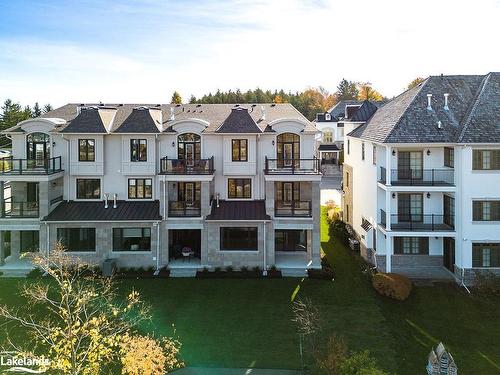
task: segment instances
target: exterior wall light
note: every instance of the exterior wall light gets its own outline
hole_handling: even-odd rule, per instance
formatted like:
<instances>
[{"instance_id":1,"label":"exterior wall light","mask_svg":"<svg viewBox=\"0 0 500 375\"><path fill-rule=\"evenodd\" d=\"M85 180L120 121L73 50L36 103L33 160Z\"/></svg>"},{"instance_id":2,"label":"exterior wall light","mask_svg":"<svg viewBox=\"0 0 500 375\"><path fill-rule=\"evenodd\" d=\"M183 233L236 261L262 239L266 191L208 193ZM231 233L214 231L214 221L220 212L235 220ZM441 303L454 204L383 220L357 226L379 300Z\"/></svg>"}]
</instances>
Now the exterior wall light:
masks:
<instances>
[{"instance_id":1,"label":"exterior wall light","mask_svg":"<svg viewBox=\"0 0 500 375\"><path fill-rule=\"evenodd\" d=\"M172 147L175 147L175 141L172 141Z\"/></svg>"},{"instance_id":2,"label":"exterior wall light","mask_svg":"<svg viewBox=\"0 0 500 375\"><path fill-rule=\"evenodd\" d=\"M392 193L392 198L395 199L396 198L396 194L394 193Z\"/></svg>"},{"instance_id":3,"label":"exterior wall light","mask_svg":"<svg viewBox=\"0 0 500 375\"><path fill-rule=\"evenodd\" d=\"M431 197L431 193L430 195L429 191L426 195L428 199Z\"/></svg>"},{"instance_id":4,"label":"exterior wall light","mask_svg":"<svg viewBox=\"0 0 500 375\"><path fill-rule=\"evenodd\" d=\"M394 150L392 150L392 155L395 156L396 155L396 151Z\"/></svg>"},{"instance_id":5,"label":"exterior wall light","mask_svg":"<svg viewBox=\"0 0 500 375\"><path fill-rule=\"evenodd\" d=\"M432 152L428 149L426 153L428 157L431 153Z\"/></svg>"},{"instance_id":6,"label":"exterior wall light","mask_svg":"<svg viewBox=\"0 0 500 375\"><path fill-rule=\"evenodd\" d=\"M275 143L275 140L272 140L272 144L274 147Z\"/></svg>"}]
</instances>

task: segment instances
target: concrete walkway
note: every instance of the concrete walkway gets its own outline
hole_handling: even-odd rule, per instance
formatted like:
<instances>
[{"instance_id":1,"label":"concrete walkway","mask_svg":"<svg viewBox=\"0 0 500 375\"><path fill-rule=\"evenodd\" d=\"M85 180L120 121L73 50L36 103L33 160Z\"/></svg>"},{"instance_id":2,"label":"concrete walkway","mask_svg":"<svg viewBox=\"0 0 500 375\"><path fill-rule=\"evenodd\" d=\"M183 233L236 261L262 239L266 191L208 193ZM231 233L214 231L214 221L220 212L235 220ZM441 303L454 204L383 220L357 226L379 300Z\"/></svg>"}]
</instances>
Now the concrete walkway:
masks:
<instances>
[{"instance_id":1,"label":"concrete walkway","mask_svg":"<svg viewBox=\"0 0 500 375\"><path fill-rule=\"evenodd\" d=\"M178 375L300 375L300 372L295 370L269 369L256 369L234 368L205 368L191 367L187 367L173 372L173 374Z\"/></svg>"}]
</instances>

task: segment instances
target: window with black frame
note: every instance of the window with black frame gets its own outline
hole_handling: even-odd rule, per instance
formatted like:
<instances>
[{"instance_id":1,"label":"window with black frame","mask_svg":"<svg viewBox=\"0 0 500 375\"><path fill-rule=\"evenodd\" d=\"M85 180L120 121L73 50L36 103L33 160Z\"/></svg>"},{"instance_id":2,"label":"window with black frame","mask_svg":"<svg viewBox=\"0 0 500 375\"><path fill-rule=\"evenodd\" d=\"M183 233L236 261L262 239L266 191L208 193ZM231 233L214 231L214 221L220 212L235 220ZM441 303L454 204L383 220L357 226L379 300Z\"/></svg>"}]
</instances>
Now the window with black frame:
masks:
<instances>
[{"instance_id":1,"label":"window with black frame","mask_svg":"<svg viewBox=\"0 0 500 375\"><path fill-rule=\"evenodd\" d=\"M145 139L131 139L130 142L130 161L133 162L146 162L147 160L147 140Z\"/></svg>"},{"instance_id":2,"label":"window with black frame","mask_svg":"<svg viewBox=\"0 0 500 375\"><path fill-rule=\"evenodd\" d=\"M257 227L221 227L220 230L220 251L258 251L257 240Z\"/></svg>"},{"instance_id":3,"label":"window with black frame","mask_svg":"<svg viewBox=\"0 0 500 375\"><path fill-rule=\"evenodd\" d=\"M251 179L237 179L230 178L228 181L228 199L251 199Z\"/></svg>"},{"instance_id":4,"label":"window with black frame","mask_svg":"<svg viewBox=\"0 0 500 375\"><path fill-rule=\"evenodd\" d=\"M248 143L246 139L233 139L232 142L232 161L243 162L249 161L248 160Z\"/></svg>"},{"instance_id":5,"label":"window with black frame","mask_svg":"<svg viewBox=\"0 0 500 375\"><path fill-rule=\"evenodd\" d=\"M185 161L187 167L193 167L197 165L201 158L201 138L199 135L192 133L185 133L178 136L177 140L178 152L178 159Z\"/></svg>"},{"instance_id":6,"label":"window with black frame","mask_svg":"<svg viewBox=\"0 0 500 375\"><path fill-rule=\"evenodd\" d=\"M473 150L473 170L500 170L500 149L495 149L493 150Z\"/></svg>"},{"instance_id":7,"label":"window with black frame","mask_svg":"<svg viewBox=\"0 0 500 375\"><path fill-rule=\"evenodd\" d=\"M79 139L78 142L79 147L78 149L79 157L79 161L82 162L94 162L95 160L95 140L93 139Z\"/></svg>"},{"instance_id":8,"label":"window with black frame","mask_svg":"<svg viewBox=\"0 0 500 375\"><path fill-rule=\"evenodd\" d=\"M152 179L128 179L128 199L152 199Z\"/></svg>"},{"instance_id":9,"label":"window with black frame","mask_svg":"<svg viewBox=\"0 0 500 375\"><path fill-rule=\"evenodd\" d=\"M300 182L294 181L296 182L276 182L275 186L276 188L275 195L276 193L276 200L284 203L285 204L290 204L295 201L300 201Z\"/></svg>"},{"instance_id":10,"label":"window with black frame","mask_svg":"<svg viewBox=\"0 0 500 375\"><path fill-rule=\"evenodd\" d=\"M300 136L296 134L290 133L284 133L277 136L277 160L279 168L287 167L291 167L293 166L297 168L300 167Z\"/></svg>"},{"instance_id":11,"label":"window with black frame","mask_svg":"<svg viewBox=\"0 0 500 375\"><path fill-rule=\"evenodd\" d=\"M398 221L403 222L423 222L423 194L419 193L414 194L412 193L398 193Z\"/></svg>"},{"instance_id":12,"label":"window with black frame","mask_svg":"<svg viewBox=\"0 0 500 375\"><path fill-rule=\"evenodd\" d=\"M488 200L490 201L482 200L474 200L473 203L473 221L500 221L500 200Z\"/></svg>"},{"instance_id":13,"label":"window with black frame","mask_svg":"<svg viewBox=\"0 0 500 375\"><path fill-rule=\"evenodd\" d=\"M100 179L76 179L77 190L77 199L100 199L101 194L100 193Z\"/></svg>"},{"instance_id":14,"label":"window with black frame","mask_svg":"<svg viewBox=\"0 0 500 375\"><path fill-rule=\"evenodd\" d=\"M150 228L113 228L113 251L151 251L151 232Z\"/></svg>"},{"instance_id":15,"label":"window with black frame","mask_svg":"<svg viewBox=\"0 0 500 375\"><path fill-rule=\"evenodd\" d=\"M87 252L96 250L96 232L95 228L57 228L57 237L58 239L66 249L66 251L73 252Z\"/></svg>"},{"instance_id":16,"label":"window with black frame","mask_svg":"<svg viewBox=\"0 0 500 375\"><path fill-rule=\"evenodd\" d=\"M497 268L500 267L500 243L472 243L472 266L476 268L489 268L493 267Z\"/></svg>"},{"instance_id":17,"label":"window with black frame","mask_svg":"<svg viewBox=\"0 0 500 375\"><path fill-rule=\"evenodd\" d=\"M307 251L307 241L308 239L307 230L275 230L275 251Z\"/></svg>"},{"instance_id":18,"label":"window with black frame","mask_svg":"<svg viewBox=\"0 0 500 375\"><path fill-rule=\"evenodd\" d=\"M394 237L394 253L401 255L428 255L429 251L429 237Z\"/></svg>"},{"instance_id":19,"label":"window with black frame","mask_svg":"<svg viewBox=\"0 0 500 375\"><path fill-rule=\"evenodd\" d=\"M449 147L445 147L444 150L444 166L452 168L454 168L454 149Z\"/></svg>"}]
</instances>

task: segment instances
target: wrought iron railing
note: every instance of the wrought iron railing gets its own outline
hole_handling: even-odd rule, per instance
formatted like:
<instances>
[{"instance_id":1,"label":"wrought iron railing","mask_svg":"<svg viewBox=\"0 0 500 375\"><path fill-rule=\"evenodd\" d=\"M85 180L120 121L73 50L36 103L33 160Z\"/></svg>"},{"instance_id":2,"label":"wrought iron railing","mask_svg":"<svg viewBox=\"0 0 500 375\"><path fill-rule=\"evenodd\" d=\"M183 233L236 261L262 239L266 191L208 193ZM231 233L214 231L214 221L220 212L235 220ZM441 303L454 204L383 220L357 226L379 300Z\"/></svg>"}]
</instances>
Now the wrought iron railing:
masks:
<instances>
[{"instance_id":1,"label":"wrought iron railing","mask_svg":"<svg viewBox=\"0 0 500 375\"><path fill-rule=\"evenodd\" d=\"M34 218L39 217L39 202L13 202L11 197L4 199L2 207L1 214L3 218Z\"/></svg>"},{"instance_id":2,"label":"wrought iron railing","mask_svg":"<svg viewBox=\"0 0 500 375\"><path fill-rule=\"evenodd\" d=\"M168 208L168 217L197 217L201 216L201 202L199 201L192 202L178 201L169 201Z\"/></svg>"},{"instance_id":3,"label":"wrought iron railing","mask_svg":"<svg viewBox=\"0 0 500 375\"><path fill-rule=\"evenodd\" d=\"M11 157L8 157L0 159L0 174L6 174L31 175L45 174L43 175L53 174L62 171L61 156L43 159L15 159Z\"/></svg>"},{"instance_id":4,"label":"wrought iron railing","mask_svg":"<svg viewBox=\"0 0 500 375\"><path fill-rule=\"evenodd\" d=\"M214 157L206 159L170 159L167 157L160 159L160 174L177 174L181 175L186 174L213 174L215 170L214 167Z\"/></svg>"},{"instance_id":5,"label":"wrought iron railing","mask_svg":"<svg viewBox=\"0 0 500 375\"><path fill-rule=\"evenodd\" d=\"M454 169L393 169L391 172L391 185L404 186L454 186ZM387 172L385 168L381 166L380 171L380 177L379 181L383 183L387 183Z\"/></svg>"},{"instance_id":6,"label":"wrought iron railing","mask_svg":"<svg viewBox=\"0 0 500 375\"><path fill-rule=\"evenodd\" d=\"M454 231L454 218L452 215L432 214L390 214L391 226L391 230L410 231ZM384 210L380 210L380 224L386 228L386 214Z\"/></svg>"},{"instance_id":7,"label":"wrought iron railing","mask_svg":"<svg viewBox=\"0 0 500 375\"><path fill-rule=\"evenodd\" d=\"M265 166L264 170L265 174L321 174L321 168L320 159L314 157L310 159L270 159L266 157L265 160Z\"/></svg>"},{"instance_id":8,"label":"wrought iron railing","mask_svg":"<svg viewBox=\"0 0 500 375\"><path fill-rule=\"evenodd\" d=\"M275 201L275 216L280 217L312 217L312 201L290 201L292 202Z\"/></svg>"}]
</instances>

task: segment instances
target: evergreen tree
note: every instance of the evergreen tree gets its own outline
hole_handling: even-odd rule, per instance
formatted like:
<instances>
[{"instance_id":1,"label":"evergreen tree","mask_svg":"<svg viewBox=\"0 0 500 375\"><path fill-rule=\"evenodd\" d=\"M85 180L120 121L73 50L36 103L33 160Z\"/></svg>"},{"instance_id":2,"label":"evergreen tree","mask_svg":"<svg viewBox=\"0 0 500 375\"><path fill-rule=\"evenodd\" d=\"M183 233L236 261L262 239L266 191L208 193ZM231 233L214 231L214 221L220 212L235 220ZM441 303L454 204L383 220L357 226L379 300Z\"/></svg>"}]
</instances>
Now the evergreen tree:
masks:
<instances>
[{"instance_id":1,"label":"evergreen tree","mask_svg":"<svg viewBox=\"0 0 500 375\"><path fill-rule=\"evenodd\" d=\"M38 102L36 102L33 108L32 113L32 117L36 118L41 116L42 115L42 111L40 107Z\"/></svg>"},{"instance_id":2,"label":"evergreen tree","mask_svg":"<svg viewBox=\"0 0 500 375\"><path fill-rule=\"evenodd\" d=\"M20 122L26 120L32 116L29 106L23 109L19 103L15 103L11 100L7 98L1 108L0 121L0 129L3 130L11 127L16 125Z\"/></svg>"},{"instance_id":3,"label":"evergreen tree","mask_svg":"<svg viewBox=\"0 0 500 375\"><path fill-rule=\"evenodd\" d=\"M197 103L197 100L195 96L193 95L191 95L189 101L190 104L194 104Z\"/></svg>"},{"instance_id":4,"label":"evergreen tree","mask_svg":"<svg viewBox=\"0 0 500 375\"><path fill-rule=\"evenodd\" d=\"M337 101L344 100L356 100L359 94L359 91L356 83L352 81L349 81L343 78L337 87L337 90L335 94Z\"/></svg>"},{"instance_id":5,"label":"evergreen tree","mask_svg":"<svg viewBox=\"0 0 500 375\"><path fill-rule=\"evenodd\" d=\"M53 110L53 107L49 104L45 104L43 108L43 114L45 114Z\"/></svg>"}]
</instances>

